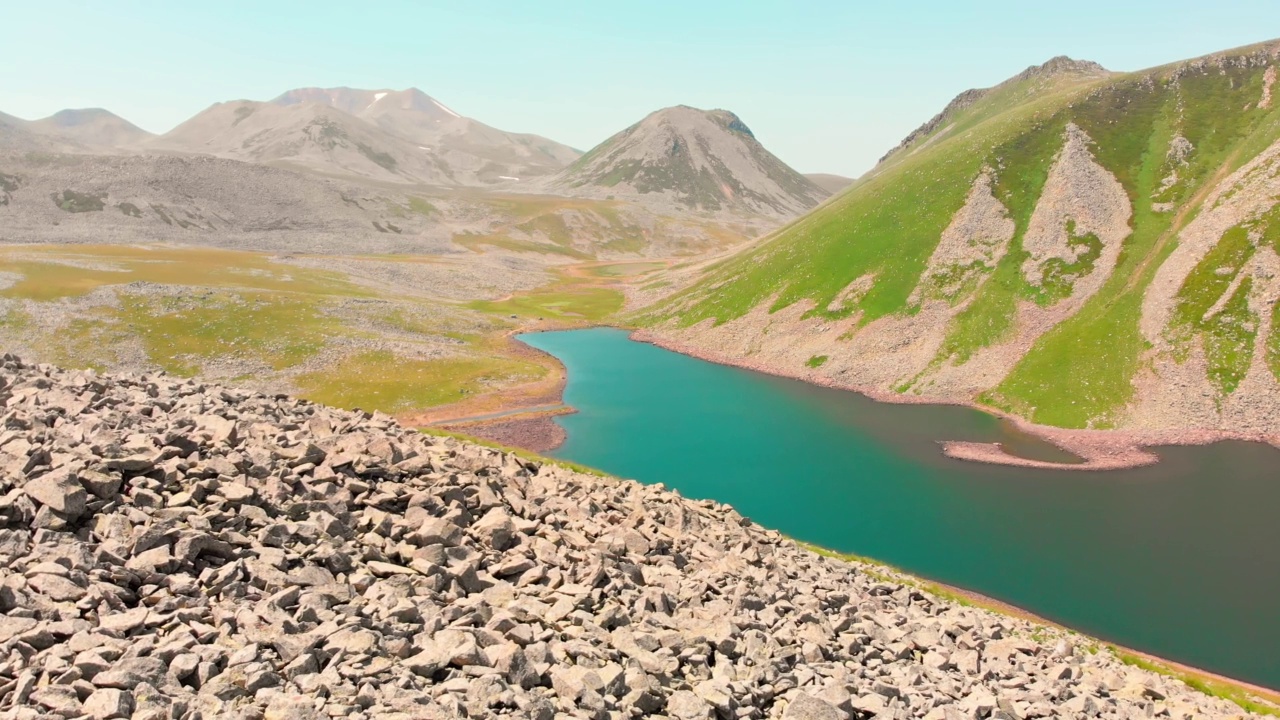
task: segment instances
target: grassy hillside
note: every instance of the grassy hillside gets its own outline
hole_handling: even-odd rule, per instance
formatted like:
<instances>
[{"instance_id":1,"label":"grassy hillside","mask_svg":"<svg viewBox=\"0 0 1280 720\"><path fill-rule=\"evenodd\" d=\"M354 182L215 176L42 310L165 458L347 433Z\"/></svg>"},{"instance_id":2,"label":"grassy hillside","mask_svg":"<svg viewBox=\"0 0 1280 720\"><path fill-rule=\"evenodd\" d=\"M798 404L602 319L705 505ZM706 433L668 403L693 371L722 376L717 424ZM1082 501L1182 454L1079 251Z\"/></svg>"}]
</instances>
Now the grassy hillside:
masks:
<instances>
[{"instance_id":1,"label":"grassy hillside","mask_svg":"<svg viewBox=\"0 0 1280 720\"><path fill-rule=\"evenodd\" d=\"M931 296L951 305L936 356L919 377L903 377L894 389L911 392L920 378L945 365L962 367L981 351L1018 338L1019 307L1029 304L1051 311L1072 308L1070 314L1037 338L1003 377L979 396L982 401L1043 423L1070 427L1107 426L1116 423L1133 398L1135 378L1153 349L1139 330L1144 292L1213 188L1280 138L1280 112L1263 100L1275 75L1272 46L1258 46L1199 60L1130 74L1077 73L1070 65L1031 71L985 93L897 151L849 191L778 233L773 239L711 270L701 281L640 317L643 324L682 329L704 321L728 323L767 303L770 313L804 302L806 317L854 322L851 343L859 342L857 329L885 317L911 318ZM1273 214L1244 222L1185 278L1166 336L1183 361L1196 349L1204 354L1213 386L1225 396L1235 391L1250 365L1259 320L1249 301L1251 278L1234 281L1257 247L1274 242ZM1041 276L1028 278L1028 252L1023 245L1070 123L1087 134L1093 159L1120 183L1131 207L1129 228L1110 276L1076 308L1070 299L1079 280L1093 274L1102 243L1065 222L1071 256L1038 265ZM939 241L984 168L992 177L992 191L1017 229L996 267L967 267L960 288L940 297L923 276Z\"/></svg>"},{"instance_id":2,"label":"grassy hillside","mask_svg":"<svg viewBox=\"0 0 1280 720\"><path fill-rule=\"evenodd\" d=\"M547 363L520 351L507 338L517 313L546 314L566 324L600 317L621 305L620 292L556 276L552 285L518 290L502 303L415 295L416 286L442 290L446 279L455 275L462 290L495 293L476 279L500 266L472 268L453 259L410 256L349 256L335 259L296 257L289 260L261 253L159 246L9 246L0 247L0 341L28 356L76 367L145 370L160 368L178 376L228 379L344 407L404 413L461 402L538 381L548 375ZM547 277L539 271L526 286Z\"/></svg>"}]
</instances>

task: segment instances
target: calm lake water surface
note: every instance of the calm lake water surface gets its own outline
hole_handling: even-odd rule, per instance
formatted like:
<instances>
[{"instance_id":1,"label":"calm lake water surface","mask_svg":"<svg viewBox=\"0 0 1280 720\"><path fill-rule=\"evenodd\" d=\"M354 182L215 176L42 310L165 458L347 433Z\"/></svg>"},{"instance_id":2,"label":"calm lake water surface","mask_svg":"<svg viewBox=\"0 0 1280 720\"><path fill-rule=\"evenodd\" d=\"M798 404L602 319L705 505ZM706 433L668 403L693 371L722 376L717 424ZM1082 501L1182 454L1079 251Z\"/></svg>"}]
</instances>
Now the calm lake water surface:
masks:
<instances>
[{"instance_id":1,"label":"calm lake water surface","mask_svg":"<svg viewBox=\"0 0 1280 720\"><path fill-rule=\"evenodd\" d=\"M1162 462L1153 467L1100 473L1025 469L969 463L943 457L938 440L1017 441L1018 453L1050 457L1054 452L1027 438L1013 438L999 418L961 407L878 404L859 395L704 362L631 340L619 329L592 329L523 335L521 340L562 360L569 372L564 401L580 412L558 418L569 438L554 455L647 483L661 482L687 496L724 501L759 523L828 548L870 556L921 575L988 594L1090 634L1245 680L1280 689L1280 451L1256 444L1234 443L1159 449Z\"/></svg>"}]
</instances>

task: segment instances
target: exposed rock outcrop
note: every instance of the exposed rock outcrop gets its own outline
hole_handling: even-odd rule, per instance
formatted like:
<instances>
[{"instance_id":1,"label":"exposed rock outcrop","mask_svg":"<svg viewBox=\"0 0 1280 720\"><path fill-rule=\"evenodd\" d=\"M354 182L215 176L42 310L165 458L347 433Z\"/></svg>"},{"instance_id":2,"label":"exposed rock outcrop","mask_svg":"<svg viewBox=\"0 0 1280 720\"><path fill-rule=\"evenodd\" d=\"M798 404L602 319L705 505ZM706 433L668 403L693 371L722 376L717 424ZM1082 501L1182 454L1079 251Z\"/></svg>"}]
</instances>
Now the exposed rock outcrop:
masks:
<instances>
[{"instance_id":1,"label":"exposed rock outcrop","mask_svg":"<svg viewBox=\"0 0 1280 720\"><path fill-rule=\"evenodd\" d=\"M929 260L921 283L913 293L913 302L925 294L939 294L943 297L952 297L967 284L994 269L1007 250L1016 228L1006 209L991 192L992 177L990 169L986 169L974 182L964 205L941 235L940 240Z\"/></svg>"},{"instance_id":2,"label":"exposed rock outcrop","mask_svg":"<svg viewBox=\"0 0 1280 720\"><path fill-rule=\"evenodd\" d=\"M1053 164L1023 240L1023 245L1029 256L1021 268L1029 284L1042 290L1053 283L1059 283L1068 295L1075 298L1087 297L1100 288L1115 266L1123 241L1130 233L1131 204L1124 188L1111 172L1099 165L1090 150L1092 140L1076 124L1067 124L1064 146Z\"/></svg>"}]
</instances>

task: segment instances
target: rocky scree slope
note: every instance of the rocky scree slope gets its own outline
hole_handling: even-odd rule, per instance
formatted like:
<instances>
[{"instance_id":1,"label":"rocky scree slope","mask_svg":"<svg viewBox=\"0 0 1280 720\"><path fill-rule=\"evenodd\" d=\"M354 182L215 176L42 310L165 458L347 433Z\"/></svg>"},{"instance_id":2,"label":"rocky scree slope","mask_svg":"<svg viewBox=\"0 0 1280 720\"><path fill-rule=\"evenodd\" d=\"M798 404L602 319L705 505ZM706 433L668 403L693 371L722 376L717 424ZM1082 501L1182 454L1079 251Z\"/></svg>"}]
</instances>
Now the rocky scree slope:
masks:
<instances>
[{"instance_id":1,"label":"rocky scree slope","mask_svg":"<svg viewBox=\"0 0 1280 720\"><path fill-rule=\"evenodd\" d=\"M1225 717L1238 714L1232 705L1072 643L1073 636L933 597L900 582L878 580L861 567L816 556L716 503L690 501L662 488L583 474L450 439L430 438L377 417L159 375L105 375L29 365L8 354L0 360L0 718L285 718L624 717L846 719L850 718Z\"/></svg>"},{"instance_id":2,"label":"rocky scree slope","mask_svg":"<svg viewBox=\"0 0 1280 720\"><path fill-rule=\"evenodd\" d=\"M815 206L831 194L772 155L737 116L726 110L705 111L684 105L655 111L640 122L606 140L563 171L548 179L541 187L548 191L580 196L626 198L669 210L690 209L712 213L742 213L784 218L793 217Z\"/></svg>"},{"instance_id":3,"label":"rocky scree slope","mask_svg":"<svg viewBox=\"0 0 1280 720\"><path fill-rule=\"evenodd\" d=\"M763 243L718 266L641 317L662 340L777 372L884 394L986 404L1045 425L1072 428L1125 428L1173 439L1190 430L1274 438L1280 423L1280 333L1272 331L1280 292L1280 117L1273 99L1280 44L1274 42L1135 73L1110 74L1095 65L1060 59L1023 73L995 88L961 97L852 188Z\"/></svg>"}]
</instances>

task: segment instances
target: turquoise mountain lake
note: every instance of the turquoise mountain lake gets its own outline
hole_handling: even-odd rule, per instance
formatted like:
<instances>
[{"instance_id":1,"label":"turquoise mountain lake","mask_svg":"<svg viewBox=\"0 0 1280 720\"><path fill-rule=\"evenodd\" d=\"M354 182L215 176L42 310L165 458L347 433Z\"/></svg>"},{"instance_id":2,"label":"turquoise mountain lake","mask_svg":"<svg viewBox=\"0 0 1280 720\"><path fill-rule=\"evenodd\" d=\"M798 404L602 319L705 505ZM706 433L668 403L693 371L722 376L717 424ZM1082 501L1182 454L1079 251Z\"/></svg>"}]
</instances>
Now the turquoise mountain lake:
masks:
<instances>
[{"instance_id":1,"label":"turquoise mountain lake","mask_svg":"<svg viewBox=\"0 0 1280 720\"><path fill-rule=\"evenodd\" d=\"M560 359L569 371L564 401L579 412L558 418L569 437L553 455L648 483L661 482L687 496L727 502L752 519L796 538L836 550L870 556L918 574L990 595L1086 633L1276 689L1280 682L1280 451L1258 444L1234 443L1158 449L1163 462L1151 467L1105 473L1026 469L964 462L942 456L938 440L1008 441L1008 431L998 418L964 407L879 404L859 395L701 361L629 339L620 329L592 329L522 335L521 340ZM1033 441L1015 438L1029 455L1047 452Z\"/></svg>"}]
</instances>

